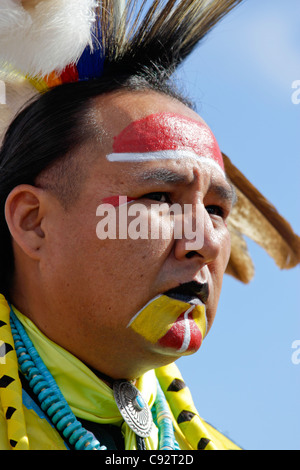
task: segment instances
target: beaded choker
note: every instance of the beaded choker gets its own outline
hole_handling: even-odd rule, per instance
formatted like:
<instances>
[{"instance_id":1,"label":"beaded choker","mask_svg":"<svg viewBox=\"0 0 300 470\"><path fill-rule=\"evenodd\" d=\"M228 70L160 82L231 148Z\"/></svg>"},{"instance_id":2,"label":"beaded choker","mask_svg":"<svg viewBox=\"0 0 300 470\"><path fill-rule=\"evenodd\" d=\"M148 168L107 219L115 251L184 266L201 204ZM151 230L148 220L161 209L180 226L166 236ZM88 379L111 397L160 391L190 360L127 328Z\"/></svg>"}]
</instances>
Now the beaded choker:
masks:
<instances>
[{"instance_id":1,"label":"beaded choker","mask_svg":"<svg viewBox=\"0 0 300 470\"><path fill-rule=\"evenodd\" d=\"M75 416L62 394L54 379L40 357L20 322L11 308L11 328L20 369L22 373L28 381L31 389L37 398L41 408L46 414L59 433L70 447L76 450L107 450L106 446L102 446L92 433L86 430ZM147 414L147 406L138 390L130 382L122 381L116 381L113 388L116 402L127 424L136 432L138 448L146 448L140 443L143 437L149 430L140 432L139 427L142 422L144 430L144 421ZM153 406L151 410L154 421L158 428L159 434L159 450L178 450L179 446L175 439L172 420L165 397L157 380L157 395ZM132 428L128 422L127 413L134 409L134 415L138 417L138 423ZM148 420L146 425L151 427ZM130 414L129 421L133 420Z\"/></svg>"}]
</instances>

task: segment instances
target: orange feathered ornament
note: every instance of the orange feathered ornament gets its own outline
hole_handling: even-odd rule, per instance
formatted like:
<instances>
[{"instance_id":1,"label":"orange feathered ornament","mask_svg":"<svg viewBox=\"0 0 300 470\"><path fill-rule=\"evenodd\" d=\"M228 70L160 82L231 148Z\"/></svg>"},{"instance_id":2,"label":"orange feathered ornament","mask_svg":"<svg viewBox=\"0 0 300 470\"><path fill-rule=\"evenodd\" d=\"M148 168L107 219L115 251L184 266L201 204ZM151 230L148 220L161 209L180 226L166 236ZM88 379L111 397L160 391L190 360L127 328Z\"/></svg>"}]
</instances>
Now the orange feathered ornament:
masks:
<instances>
[{"instance_id":1,"label":"orange feathered ornament","mask_svg":"<svg viewBox=\"0 0 300 470\"><path fill-rule=\"evenodd\" d=\"M226 173L231 182L234 186L237 194L237 201L233 209L228 222L228 226L231 234L232 244L230 260L226 272L244 283L248 283L254 277L254 266L252 260L248 251L245 236L251 239L262 247L274 260L277 266L281 269L289 269L294 267L300 263L300 237L293 230L289 223L280 215L276 209L258 190L233 164L227 156L223 152L223 157Z\"/></svg>"}]
</instances>

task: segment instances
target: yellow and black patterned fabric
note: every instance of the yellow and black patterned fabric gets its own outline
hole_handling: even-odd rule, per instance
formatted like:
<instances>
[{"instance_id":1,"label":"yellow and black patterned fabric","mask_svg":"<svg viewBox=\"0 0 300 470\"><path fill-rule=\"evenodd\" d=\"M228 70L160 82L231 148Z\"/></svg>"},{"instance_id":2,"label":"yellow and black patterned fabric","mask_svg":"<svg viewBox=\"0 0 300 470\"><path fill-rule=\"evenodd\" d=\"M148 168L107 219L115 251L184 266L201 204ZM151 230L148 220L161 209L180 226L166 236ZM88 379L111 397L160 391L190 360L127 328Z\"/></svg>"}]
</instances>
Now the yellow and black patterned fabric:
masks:
<instances>
[{"instance_id":1,"label":"yellow and black patterned fabric","mask_svg":"<svg viewBox=\"0 0 300 470\"><path fill-rule=\"evenodd\" d=\"M1 310L0 325L0 401L7 425L7 443L11 449L22 450L28 449L28 441L22 401L22 388L18 372L17 359L10 327L10 309L4 298L0 295L0 306Z\"/></svg>"},{"instance_id":2,"label":"yellow and black patterned fabric","mask_svg":"<svg viewBox=\"0 0 300 470\"><path fill-rule=\"evenodd\" d=\"M241 450L237 445L201 418L194 404L190 390L186 385L180 372L177 366L174 363L156 370L156 374L175 420L175 429L179 430L185 438L188 444L190 449L201 450Z\"/></svg>"},{"instance_id":3,"label":"yellow and black patterned fabric","mask_svg":"<svg viewBox=\"0 0 300 470\"><path fill-rule=\"evenodd\" d=\"M22 388L18 370L18 363L10 326L10 309L4 297L0 295L0 450L67 450L66 444L41 410ZM30 329L26 332L31 334L31 339L35 339L38 344L40 353L51 372L51 364L54 360L57 377L61 377L63 382L58 384L77 417L82 412L82 418L87 418L91 421L105 423L119 418L112 418L116 406L113 399L113 395L109 387L102 383L91 371L72 355L50 341L40 333L38 329L27 319L18 312L20 318ZM149 395L149 401L153 402L155 395L155 385L157 377L166 397L173 419L173 424L177 440L181 449L186 450L239 450L236 445L207 423L201 419L195 407L189 390L175 364L171 364L148 373L140 379L144 393ZM131 433L124 429L124 423L121 418L119 425L125 440L125 449L132 450L136 449ZM156 426L146 449L157 449ZM103 404L99 399L103 394ZM102 405L101 414L97 414Z\"/></svg>"}]
</instances>

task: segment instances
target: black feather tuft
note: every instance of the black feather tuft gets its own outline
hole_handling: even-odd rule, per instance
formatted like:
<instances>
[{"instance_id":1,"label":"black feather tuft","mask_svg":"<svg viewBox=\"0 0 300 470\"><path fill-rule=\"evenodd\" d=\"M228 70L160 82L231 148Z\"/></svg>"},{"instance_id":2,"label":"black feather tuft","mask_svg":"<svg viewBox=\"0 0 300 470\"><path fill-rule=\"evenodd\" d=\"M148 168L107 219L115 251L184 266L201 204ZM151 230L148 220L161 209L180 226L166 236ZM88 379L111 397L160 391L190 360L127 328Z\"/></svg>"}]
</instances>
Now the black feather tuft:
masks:
<instances>
[{"instance_id":1,"label":"black feather tuft","mask_svg":"<svg viewBox=\"0 0 300 470\"><path fill-rule=\"evenodd\" d=\"M225 15L243 0L153 0L149 7L149 1L128 0L123 12L116 8L117 3L110 0L103 0L98 9L98 21L94 32L95 38L94 47L102 49L102 54L105 58L104 65L104 75L127 76L137 74L146 76L153 71L160 76L160 80L167 80L181 63L191 52L194 48Z\"/></svg>"}]
</instances>

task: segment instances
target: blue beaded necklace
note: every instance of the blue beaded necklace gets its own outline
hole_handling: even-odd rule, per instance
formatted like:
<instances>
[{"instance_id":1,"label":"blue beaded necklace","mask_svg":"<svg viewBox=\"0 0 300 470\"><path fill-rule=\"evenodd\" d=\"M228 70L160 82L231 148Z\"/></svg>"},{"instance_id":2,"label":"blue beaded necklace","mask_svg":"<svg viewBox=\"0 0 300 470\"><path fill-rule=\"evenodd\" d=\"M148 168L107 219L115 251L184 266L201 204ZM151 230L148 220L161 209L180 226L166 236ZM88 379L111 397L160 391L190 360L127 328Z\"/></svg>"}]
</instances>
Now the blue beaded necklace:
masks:
<instances>
[{"instance_id":1,"label":"blue beaded necklace","mask_svg":"<svg viewBox=\"0 0 300 470\"><path fill-rule=\"evenodd\" d=\"M92 433L86 430L75 416L62 394L53 377L46 367L32 343L25 330L11 308L11 328L20 369L27 380L31 389L39 401L41 409L46 413L57 430L70 446L76 450L107 450L106 446L102 446ZM159 450L178 450L179 448L174 435L172 420L164 394L157 380L157 393L154 405L151 411L159 432Z\"/></svg>"}]
</instances>

